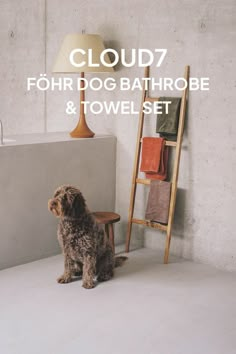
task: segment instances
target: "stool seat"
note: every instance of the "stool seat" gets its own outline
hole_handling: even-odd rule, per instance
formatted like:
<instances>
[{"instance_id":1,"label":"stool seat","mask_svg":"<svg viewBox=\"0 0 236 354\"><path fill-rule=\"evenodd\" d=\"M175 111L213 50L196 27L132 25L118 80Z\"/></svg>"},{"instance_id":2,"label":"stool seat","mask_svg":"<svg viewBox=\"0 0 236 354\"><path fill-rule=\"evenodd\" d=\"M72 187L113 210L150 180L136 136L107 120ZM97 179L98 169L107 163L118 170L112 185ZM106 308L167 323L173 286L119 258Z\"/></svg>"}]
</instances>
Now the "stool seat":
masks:
<instances>
[{"instance_id":1,"label":"stool seat","mask_svg":"<svg viewBox=\"0 0 236 354\"><path fill-rule=\"evenodd\" d=\"M117 222L120 221L120 215L116 213L112 212L93 212L93 214L97 222L101 224L112 224Z\"/></svg>"},{"instance_id":2,"label":"stool seat","mask_svg":"<svg viewBox=\"0 0 236 354\"><path fill-rule=\"evenodd\" d=\"M113 224L119 221L120 221L120 215L116 213L112 212L94 212L92 213L96 220L98 224L104 224L105 226L105 233L109 241L113 251L114 254L115 252L114 233Z\"/></svg>"}]
</instances>

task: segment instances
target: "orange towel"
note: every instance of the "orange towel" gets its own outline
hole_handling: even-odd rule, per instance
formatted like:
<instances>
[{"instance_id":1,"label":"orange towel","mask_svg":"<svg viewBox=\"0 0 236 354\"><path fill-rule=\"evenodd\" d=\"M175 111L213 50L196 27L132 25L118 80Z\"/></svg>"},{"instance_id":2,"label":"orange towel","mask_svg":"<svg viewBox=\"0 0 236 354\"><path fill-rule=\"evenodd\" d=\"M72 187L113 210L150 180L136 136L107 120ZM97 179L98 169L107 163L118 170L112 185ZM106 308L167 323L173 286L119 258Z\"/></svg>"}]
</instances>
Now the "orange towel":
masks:
<instances>
[{"instance_id":1,"label":"orange towel","mask_svg":"<svg viewBox=\"0 0 236 354\"><path fill-rule=\"evenodd\" d=\"M149 172L151 173L146 173L146 178L151 179L166 180L167 176L168 159L169 153L169 147L165 146L164 149L161 160L161 167L157 173Z\"/></svg>"},{"instance_id":2,"label":"orange towel","mask_svg":"<svg viewBox=\"0 0 236 354\"><path fill-rule=\"evenodd\" d=\"M145 172L146 174L146 178L153 179L165 180L167 177L168 152L168 147L165 147L165 140L162 138L144 137L142 143L142 153L140 171Z\"/></svg>"},{"instance_id":3,"label":"orange towel","mask_svg":"<svg viewBox=\"0 0 236 354\"><path fill-rule=\"evenodd\" d=\"M164 143L164 139L162 138L144 137L142 140L142 159L140 169L140 171L148 173L148 172L152 172L156 173L159 171L162 161L162 154Z\"/></svg>"}]
</instances>

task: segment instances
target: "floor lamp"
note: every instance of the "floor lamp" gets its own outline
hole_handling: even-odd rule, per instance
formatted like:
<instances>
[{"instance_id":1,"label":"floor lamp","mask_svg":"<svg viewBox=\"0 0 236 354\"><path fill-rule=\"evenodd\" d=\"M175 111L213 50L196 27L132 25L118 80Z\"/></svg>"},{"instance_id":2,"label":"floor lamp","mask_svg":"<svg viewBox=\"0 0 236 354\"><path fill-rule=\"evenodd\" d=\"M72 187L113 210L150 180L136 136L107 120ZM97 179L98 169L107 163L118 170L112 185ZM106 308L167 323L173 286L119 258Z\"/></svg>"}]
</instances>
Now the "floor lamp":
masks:
<instances>
[{"instance_id":1,"label":"floor lamp","mask_svg":"<svg viewBox=\"0 0 236 354\"><path fill-rule=\"evenodd\" d=\"M105 49L102 39L99 35L91 34L68 34L64 39L54 65L53 69L53 73L80 73L81 78L84 79L84 73L89 72L93 73L112 72L114 71L113 67L107 67L101 63L100 56ZM94 132L91 131L87 124L84 110L84 106L82 103L85 99L84 81L80 80L80 115L78 124L70 134L74 138L89 138L94 136ZM107 53L104 56L104 62L108 64L112 64Z\"/></svg>"}]
</instances>

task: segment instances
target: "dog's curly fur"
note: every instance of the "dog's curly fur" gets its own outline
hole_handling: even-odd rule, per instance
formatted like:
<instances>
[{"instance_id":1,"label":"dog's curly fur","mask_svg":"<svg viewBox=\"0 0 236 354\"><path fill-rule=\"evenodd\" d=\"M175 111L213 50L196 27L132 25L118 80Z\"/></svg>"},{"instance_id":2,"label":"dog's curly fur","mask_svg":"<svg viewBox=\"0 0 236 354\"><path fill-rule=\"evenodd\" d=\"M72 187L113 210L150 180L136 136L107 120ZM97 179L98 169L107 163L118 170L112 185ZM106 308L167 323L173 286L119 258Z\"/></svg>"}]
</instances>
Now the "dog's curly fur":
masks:
<instances>
[{"instance_id":1,"label":"dog's curly fur","mask_svg":"<svg viewBox=\"0 0 236 354\"><path fill-rule=\"evenodd\" d=\"M114 257L112 249L102 228L97 223L94 217L88 209L84 198L80 190L72 186L66 185L57 188L53 198L48 201L48 208L55 216L60 218L57 235L59 243L62 249L64 257L64 274L57 279L58 283L68 283L72 281L74 276L78 275L82 275L83 287L89 289L94 287L94 278L97 274L97 281L105 281L110 279L113 275L114 267L122 264L126 257Z\"/></svg>"}]
</instances>

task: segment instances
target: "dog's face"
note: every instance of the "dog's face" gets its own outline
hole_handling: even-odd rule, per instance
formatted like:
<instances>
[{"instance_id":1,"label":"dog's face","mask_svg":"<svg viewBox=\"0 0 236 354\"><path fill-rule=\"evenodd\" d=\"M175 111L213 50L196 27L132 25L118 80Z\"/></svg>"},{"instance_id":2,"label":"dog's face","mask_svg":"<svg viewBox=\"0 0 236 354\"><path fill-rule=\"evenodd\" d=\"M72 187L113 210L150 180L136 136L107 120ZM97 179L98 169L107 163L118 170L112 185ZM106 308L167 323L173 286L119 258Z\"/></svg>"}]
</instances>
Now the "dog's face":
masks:
<instances>
[{"instance_id":1,"label":"dog's face","mask_svg":"<svg viewBox=\"0 0 236 354\"><path fill-rule=\"evenodd\" d=\"M81 214L85 212L86 206L85 200L82 195L82 194L77 188L70 186L65 185L65 186L58 187L54 194L54 197L48 201L48 208L55 216L60 218L63 217L71 217L76 218L80 216Z\"/></svg>"}]
</instances>

